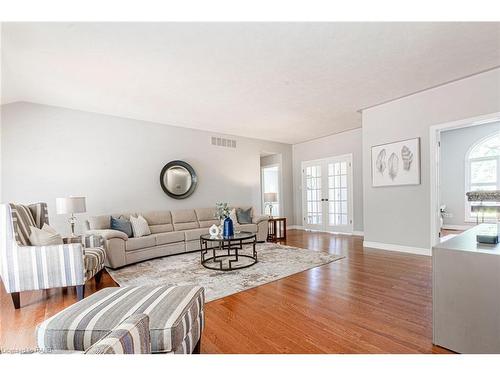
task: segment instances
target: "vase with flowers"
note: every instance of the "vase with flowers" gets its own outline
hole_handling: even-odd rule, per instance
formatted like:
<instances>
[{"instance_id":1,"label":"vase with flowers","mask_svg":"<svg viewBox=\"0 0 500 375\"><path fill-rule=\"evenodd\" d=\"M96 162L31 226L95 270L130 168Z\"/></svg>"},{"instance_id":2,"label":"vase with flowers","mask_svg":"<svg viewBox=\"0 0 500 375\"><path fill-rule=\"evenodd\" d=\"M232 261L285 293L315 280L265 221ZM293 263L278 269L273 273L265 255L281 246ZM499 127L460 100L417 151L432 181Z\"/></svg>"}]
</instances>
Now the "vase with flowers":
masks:
<instances>
[{"instance_id":1,"label":"vase with flowers","mask_svg":"<svg viewBox=\"0 0 500 375\"><path fill-rule=\"evenodd\" d=\"M216 219L221 220L221 227L222 227L220 232L222 233L224 237L229 237L234 235L234 228L232 220L230 218L230 209L228 203L222 202L216 202L216 210L215 215Z\"/></svg>"}]
</instances>

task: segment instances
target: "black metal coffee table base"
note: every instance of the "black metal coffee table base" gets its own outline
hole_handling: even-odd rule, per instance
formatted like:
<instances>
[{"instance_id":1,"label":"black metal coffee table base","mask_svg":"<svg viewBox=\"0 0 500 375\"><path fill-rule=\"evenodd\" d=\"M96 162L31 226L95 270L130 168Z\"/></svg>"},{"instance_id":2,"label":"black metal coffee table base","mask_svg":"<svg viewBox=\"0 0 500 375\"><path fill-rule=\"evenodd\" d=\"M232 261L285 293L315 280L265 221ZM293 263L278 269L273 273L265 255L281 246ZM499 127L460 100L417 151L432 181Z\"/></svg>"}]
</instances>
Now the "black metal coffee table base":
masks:
<instances>
[{"instance_id":1,"label":"black metal coffee table base","mask_svg":"<svg viewBox=\"0 0 500 375\"><path fill-rule=\"evenodd\" d=\"M240 235L241 236L236 235L230 238L211 238L205 235L200 237L201 257L201 263L205 268L218 271L230 271L247 268L252 266L258 262L256 247L256 235L245 233ZM252 245L252 255L242 254L239 251L243 249L243 245ZM250 261L240 265L237 264L241 262L241 258L250 259Z\"/></svg>"}]
</instances>

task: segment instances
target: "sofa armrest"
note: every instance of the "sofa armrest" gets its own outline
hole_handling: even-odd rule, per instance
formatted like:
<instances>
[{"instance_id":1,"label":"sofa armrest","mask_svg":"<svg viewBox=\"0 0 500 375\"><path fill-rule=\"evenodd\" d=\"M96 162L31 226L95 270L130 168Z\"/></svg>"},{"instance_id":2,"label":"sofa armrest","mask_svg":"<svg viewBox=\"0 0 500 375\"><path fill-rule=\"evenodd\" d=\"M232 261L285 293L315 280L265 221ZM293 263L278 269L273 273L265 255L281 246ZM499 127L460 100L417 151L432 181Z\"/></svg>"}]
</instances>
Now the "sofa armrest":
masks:
<instances>
[{"instance_id":1,"label":"sofa armrest","mask_svg":"<svg viewBox=\"0 0 500 375\"><path fill-rule=\"evenodd\" d=\"M12 275L8 275L9 279L6 288L9 293L26 290L35 290L78 285L83 285L85 281L84 253L82 244L78 243L68 244L44 246L17 246L12 250L15 252L17 260L17 271L12 267L8 266L9 272L13 271Z\"/></svg>"},{"instance_id":2,"label":"sofa armrest","mask_svg":"<svg viewBox=\"0 0 500 375\"><path fill-rule=\"evenodd\" d=\"M104 239L101 235L95 234L86 234L81 236L81 241L85 249L86 248L100 248L104 247Z\"/></svg>"},{"instance_id":3,"label":"sofa armrest","mask_svg":"<svg viewBox=\"0 0 500 375\"><path fill-rule=\"evenodd\" d=\"M255 224L258 224L264 221L268 221L269 220L269 216L267 215L257 215L259 216L255 216L252 218L252 222Z\"/></svg>"},{"instance_id":4,"label":"sofa armrest","mask_svg":"<svg viewBox=\"0 0 500 375\"><path fill-rule=\"evenodd\" d=\"M86 231L86 235L94 235L102 237L105 240L109 240L113 238L119 238L125 240L125 242L129 238L126 233L117 230L109 229L103 229L99 230L90 230Z\"/></svg>"},{"instance_id":5,"label":"sofa armrest","mask_svg":"<svg viewBox=\"0 0 500 375\"><path fill-rule=\"evenodd\" d=\"M111 332L92 345L84 354L151 354L151 346L149 324L149 317L145 314L137 314L129 317L111 330ZM133 342L133 345L128 344Z\"/></svg>"}]
</instances>

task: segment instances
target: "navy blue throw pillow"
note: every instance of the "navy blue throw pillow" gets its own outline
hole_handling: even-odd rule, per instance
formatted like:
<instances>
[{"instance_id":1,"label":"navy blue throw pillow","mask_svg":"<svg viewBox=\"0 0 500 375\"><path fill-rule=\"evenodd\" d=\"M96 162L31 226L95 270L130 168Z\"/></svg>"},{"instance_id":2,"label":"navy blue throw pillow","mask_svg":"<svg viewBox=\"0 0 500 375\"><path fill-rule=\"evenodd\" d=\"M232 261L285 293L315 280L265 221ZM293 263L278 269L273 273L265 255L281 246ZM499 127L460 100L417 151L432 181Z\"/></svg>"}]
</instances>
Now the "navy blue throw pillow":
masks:
<instances>
[{"instance_id":1,"label":"navy blue throw pillow","mask_svg":"<svg viewBox=\"0 0 500 375\"><path fill-rule=\"evenodd\" d=\"M110 228L111 229L120 231L125 233L128 237L132 237L133 236L132 227L130 221L126 219L122 218L117 218L111 217Z\"/></svg>"}]
</instances>

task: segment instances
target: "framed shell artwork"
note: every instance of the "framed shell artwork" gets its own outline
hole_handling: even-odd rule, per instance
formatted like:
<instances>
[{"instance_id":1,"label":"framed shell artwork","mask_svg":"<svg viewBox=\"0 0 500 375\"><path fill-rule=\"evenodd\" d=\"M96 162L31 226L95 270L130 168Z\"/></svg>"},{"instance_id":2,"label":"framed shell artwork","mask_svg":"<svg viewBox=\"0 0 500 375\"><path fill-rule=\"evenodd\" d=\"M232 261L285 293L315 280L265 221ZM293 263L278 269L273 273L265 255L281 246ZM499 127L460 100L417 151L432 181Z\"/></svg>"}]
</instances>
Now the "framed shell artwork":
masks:
<instances>
[{"instance_id":1,"label":"framed shell artwork","mask_svg":"<svg viewBox=\"0 0 500 375\"><path fill-rule=\"evenodd\" d=\"M409 185L416 185L420 184L420 137L407 140L373 146L371 147L372 170L372 186L375 187Z\"/></svg>"}]
</instances>

